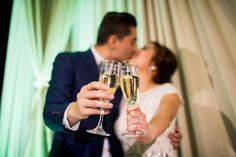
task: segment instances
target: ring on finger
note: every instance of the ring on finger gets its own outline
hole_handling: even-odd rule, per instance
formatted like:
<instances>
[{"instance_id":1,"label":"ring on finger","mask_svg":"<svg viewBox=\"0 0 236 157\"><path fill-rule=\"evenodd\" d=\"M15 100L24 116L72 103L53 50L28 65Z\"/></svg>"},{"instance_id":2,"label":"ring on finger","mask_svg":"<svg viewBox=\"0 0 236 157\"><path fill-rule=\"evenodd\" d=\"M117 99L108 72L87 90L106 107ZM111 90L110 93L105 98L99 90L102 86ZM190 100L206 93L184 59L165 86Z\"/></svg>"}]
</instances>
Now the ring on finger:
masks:
<instances>
[{"instance_id":1,"label":"ring on finger","mask_svg":"<svg viewBox=\"0 0 236 157\"><path fill-rule=\"evenodd\" d=\"M141 117L137 117L138 121L139 124L141 121Z\"/></svg>"}]
</instances>

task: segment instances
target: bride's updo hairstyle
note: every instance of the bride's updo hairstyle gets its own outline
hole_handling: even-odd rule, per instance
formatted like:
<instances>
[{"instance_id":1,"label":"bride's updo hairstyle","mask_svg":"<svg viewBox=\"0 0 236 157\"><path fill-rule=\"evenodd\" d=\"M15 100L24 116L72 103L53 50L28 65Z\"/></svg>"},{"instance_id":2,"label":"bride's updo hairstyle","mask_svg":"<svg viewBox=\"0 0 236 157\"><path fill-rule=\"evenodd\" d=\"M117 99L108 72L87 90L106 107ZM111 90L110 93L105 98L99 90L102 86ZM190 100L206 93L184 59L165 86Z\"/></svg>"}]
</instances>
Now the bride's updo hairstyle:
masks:
<instances>
[{"instance_id":1,"label":"bride's updo hairstyle","mask_svg":"<svg viewBox=\"0 0 236 157\"><path fill-rule=\"evenodd\" d=\"M177 61L176 57L172 51L166 47L161 45L157 42L149 42L149 44L153 45L154 51L155 51L154 56L152 59L152 61L156 67L157 72L156 73L153 78L154 82L156 83L163 84L161 83L171 82L171 77L177 68Z\"/></svg>"}]
</instances>

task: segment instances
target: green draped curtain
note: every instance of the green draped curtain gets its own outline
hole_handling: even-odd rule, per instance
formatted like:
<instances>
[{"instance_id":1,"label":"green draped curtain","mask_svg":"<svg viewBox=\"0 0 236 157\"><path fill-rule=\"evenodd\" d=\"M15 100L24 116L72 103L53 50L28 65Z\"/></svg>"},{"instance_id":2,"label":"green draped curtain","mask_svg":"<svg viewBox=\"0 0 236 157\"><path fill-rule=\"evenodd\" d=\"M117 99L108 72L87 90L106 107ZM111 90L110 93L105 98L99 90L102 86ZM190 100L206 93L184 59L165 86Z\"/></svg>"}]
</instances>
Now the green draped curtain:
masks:
<instances>
[{"instance_id":1,"label":"green draped curtain","mask_svg":"<svg viewBox=\"0 0 236 157\"><path fill-rule=\"evenodd\" d=\"M96 42L98 27L103 16L108 11L128 11L136 16L138 23L138 39L137 44L140 48L149 40L156 40L174 50L178 58L180 66L173 79L174 83L183 94L185 102L178 115L178 121L183 137L180 151L181 156L186 157L196 156L207 157L235 156L236 148L236 94L235 90L236 84L236 74L235 70L236 64L236 12L236 2L231 0L127 0L14 0L9 37L0 114L0 157L46 157L51 146L52 132L44 125L42 113L53 61L57 53L67 50L74 51L87 49Z\"/></svg>"},{"instance_id":2,"label":"green draped curtain","mask_svg":"<svg viewBox=\"0 0 236 157\"><path fill-rule=\"evenodd\" d=\"M88 0L90 1L82 0L78 0L76 6L74 19L73 26L73 30L71 44L71 49L74 50L84 50L88 49L91 45L96 43L97 35L97 31L102 18L108 10L109 11L126 11L136 16L138 22L139 21L140 21L139 26L138 32L137 32L139 37L137 43L139 45L143 45L147 39L143 39L144 33L142 25L144 17L142 5L143 5L143 0L127 0L129 1L123 0Z\"/></svg>"},{"instance_id":3,"label":"green draped curtain","mask_svg":"<svg viewBox=\"0 0 236 157\"><path fill-rule=\"evenodd\" d=\"M74 1L53 0L49 1L45 0L15 0L13 6L8 48L5 75L1 106L0 136L1 136L0 156L10 156L15 157L26 156L30 157L34 156L39 157L46 156L51 146L51 133L44 124L42 114L48 82L50 79L50 74L52 67L52 62L56 54L61 51L64 51L67 46L68 41L72 28L72 22L71 22L74 10Z\"/></svg>"}]
</instances>

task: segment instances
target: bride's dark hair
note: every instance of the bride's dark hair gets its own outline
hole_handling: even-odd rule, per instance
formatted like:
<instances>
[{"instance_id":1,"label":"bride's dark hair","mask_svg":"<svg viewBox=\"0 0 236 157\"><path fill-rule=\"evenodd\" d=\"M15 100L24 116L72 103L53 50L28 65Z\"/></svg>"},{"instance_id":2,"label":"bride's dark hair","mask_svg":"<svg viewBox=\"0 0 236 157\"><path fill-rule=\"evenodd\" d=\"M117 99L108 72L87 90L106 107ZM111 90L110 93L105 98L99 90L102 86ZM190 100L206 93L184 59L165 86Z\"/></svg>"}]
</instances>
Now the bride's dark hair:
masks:
<instances>
[{"instance_id":1,"label":"bride's dark hair","mask_svg":"<svg viewBox=\"0 0 236 157\"><path fill-rule=\"evenodd\" d=\"M154 46L155 55L154 56L152 59L153 63L155 64L157 68L157 72L155 76L153 78L155 83L160 83L171 82L171 77L177 68L177 61L176 57L172 51L166 47L162 45L161 45L157 42L148 42Z\"/></svg>"}]
</instances>

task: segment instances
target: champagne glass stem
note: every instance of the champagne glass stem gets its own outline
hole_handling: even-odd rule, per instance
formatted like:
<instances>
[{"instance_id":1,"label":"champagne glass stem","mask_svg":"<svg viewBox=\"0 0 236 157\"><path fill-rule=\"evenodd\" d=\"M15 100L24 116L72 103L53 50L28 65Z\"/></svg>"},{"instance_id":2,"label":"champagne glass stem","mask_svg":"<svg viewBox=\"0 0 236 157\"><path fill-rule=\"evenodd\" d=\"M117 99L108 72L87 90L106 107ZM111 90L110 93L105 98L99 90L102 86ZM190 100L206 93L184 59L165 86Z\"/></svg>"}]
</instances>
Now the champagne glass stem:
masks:
<instances>
[{"instance_id":1,"label":"champagne glass stem","mask_svg":"<svg viewBox=\"0 0 236 157\"><path fill-rule=\"evenodd\" d=\"M101 108L101 113L99 117L99 120L97 125L94 129L88 130L86 131L93 134L98 134L104 136L109 136L111 135L107 133L103 130L103 126L104 112L104 108Z\"/></svg>"},{"instance_id":2,"label":"champagne glass stem","mask_svg":"<svg viewBox=\"0 0 236 157\"><path fill-rule=\"evenodd\" d=\"M127 103L128 107L130 107L135 104L133 103L129 102Z\"/></svg>"},{"instance_id":3,"label":"champagne glass stem","mask_svg":"<svg viewBox=\"0 0 236 157\"><path fill-rule=\"evenodd\" d=\"M99 119L99 121L97 127L99 128L103 128L103 124L104 114L103 115L104 110L105 109L101 108L101 113Z\"/></svg>"}]
</instances>

